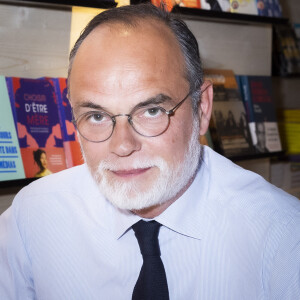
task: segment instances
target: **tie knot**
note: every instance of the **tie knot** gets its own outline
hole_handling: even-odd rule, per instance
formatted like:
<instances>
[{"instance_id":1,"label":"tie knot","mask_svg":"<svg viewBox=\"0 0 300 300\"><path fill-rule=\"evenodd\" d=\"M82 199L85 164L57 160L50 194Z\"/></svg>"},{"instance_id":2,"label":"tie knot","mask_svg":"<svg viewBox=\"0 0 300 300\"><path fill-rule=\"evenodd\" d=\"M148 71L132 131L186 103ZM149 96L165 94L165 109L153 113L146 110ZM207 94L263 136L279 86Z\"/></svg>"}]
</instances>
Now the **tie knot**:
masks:
<instances>
[{"instance_id":1,"label":"tie knot","mask_svg":"<svg viewBox=\"0 0 300 300\"><path fill-rule=\"evenodd\" d=\"M160 229L161 224L155 221L150 221L148 222L141 220L140 221L133 225L132 227L135 233L136 238L137 238L141 253L143 257L146 256L160 256L160 251L158 239L159 227Z\"/></svg>"}]
</instances>

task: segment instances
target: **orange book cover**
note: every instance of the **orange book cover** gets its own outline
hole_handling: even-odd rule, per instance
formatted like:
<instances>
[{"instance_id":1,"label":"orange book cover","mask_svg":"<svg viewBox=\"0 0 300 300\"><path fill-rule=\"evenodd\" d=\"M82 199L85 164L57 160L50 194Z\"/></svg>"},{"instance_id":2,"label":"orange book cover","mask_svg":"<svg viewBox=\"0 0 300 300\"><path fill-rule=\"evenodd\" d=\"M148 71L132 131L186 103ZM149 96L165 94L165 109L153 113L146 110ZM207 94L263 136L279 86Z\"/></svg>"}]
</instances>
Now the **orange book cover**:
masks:
<instances>
[{"instance_id":1,"label":"orange book cover","mask_svg":"<svg viewBox=\"0 0 300 300\"><path fill-rule=\"evenodd\" d=\"M172 11L173 7L176 5L183 7L195 8L199 9L201 8L201 4L200 0L151 0L151 3L156 6L159 7L162 5L165 5L168 11Z\"/></svg>"}]
</instances>

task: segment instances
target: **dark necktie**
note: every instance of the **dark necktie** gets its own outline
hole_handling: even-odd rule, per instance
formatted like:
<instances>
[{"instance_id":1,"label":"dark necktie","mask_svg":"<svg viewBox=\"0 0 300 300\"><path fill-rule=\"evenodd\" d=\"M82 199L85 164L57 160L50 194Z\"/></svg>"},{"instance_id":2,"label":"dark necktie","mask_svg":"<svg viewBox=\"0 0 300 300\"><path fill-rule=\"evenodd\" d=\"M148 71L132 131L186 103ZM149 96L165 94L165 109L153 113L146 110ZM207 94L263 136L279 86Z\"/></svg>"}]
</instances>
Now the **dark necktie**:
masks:
<instances>
[{"instance_id":1,"label":"dark necktie","mask_svg":"<svg viewBox=\"0 0 300 300\"><path fill-rule=\"evenodd\" d=\"M146 221L141 220L132 226L139 244L140 250L143 257L143 264L137 281L133 291L132 300L169 300L169 295L166 275L163 263L160 256L160 251L158 239L158 235L161 224L155 221L146 222Z\"/></svg>"}]
</instances>

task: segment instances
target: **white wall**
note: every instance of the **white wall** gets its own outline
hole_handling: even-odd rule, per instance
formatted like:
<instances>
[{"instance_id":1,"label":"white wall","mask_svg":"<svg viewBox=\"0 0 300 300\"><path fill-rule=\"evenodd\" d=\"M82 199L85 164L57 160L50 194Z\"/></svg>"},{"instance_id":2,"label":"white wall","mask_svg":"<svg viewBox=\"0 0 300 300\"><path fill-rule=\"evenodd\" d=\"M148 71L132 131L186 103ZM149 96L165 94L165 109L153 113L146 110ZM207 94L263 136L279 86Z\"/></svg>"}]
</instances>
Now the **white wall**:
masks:
<instances>
[{"instance_id":1,"label":"white wall","mask_svg":"<svg viewBox=\"0 0 300 300\"><path fill-rule=\"evenodd\" d=\"M71 10L65 10L50 9L0 4L0 74L7 76L14 76L34 78L43 76L58 77L64 77L67 73L68 57L70 33L71 17Z\"/></svg>"},{"instance_id":2,"label":"white wall","mask_svg":"<svg viewBox=\"0 0 300 300\"><path fill-rule=\"evenodd\" d=\"M188 20L187 23L196 37L199 44L200 53L203 62L204 68L232 69L236 74L243 75L265 75L267 76L271 74L271 62L272 40L272 27L269 25L255 25L235 24L214 22L194 21Z\"/></svg>"}]
</instances>

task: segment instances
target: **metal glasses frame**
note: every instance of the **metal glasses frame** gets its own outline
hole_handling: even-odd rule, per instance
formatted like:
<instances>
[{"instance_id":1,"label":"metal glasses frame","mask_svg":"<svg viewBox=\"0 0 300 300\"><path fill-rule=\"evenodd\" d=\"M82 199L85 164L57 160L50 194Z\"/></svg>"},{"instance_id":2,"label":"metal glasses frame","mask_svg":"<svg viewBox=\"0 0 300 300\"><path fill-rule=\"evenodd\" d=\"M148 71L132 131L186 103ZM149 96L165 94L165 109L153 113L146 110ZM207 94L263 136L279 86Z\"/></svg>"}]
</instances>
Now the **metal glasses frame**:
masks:
<instances>
[{"instance_id":1,"label":"metal glasses frame","mask_svg":"<svg viewBox=\"0 0 300 300\"><path fill-rule=\"evenodd\" d=\"M168 122L166 126L163 131L158 134L149 136L150 135L145 135L140 133L135 127L132 120L132 115L134 111L130 114L119 114L111 116L111 115L106 112L104 113L107 115L111 118L113 125L111 132L111 133L106 139L99 141L94 141L87 138L81 133L77 126L78 119L80 119L82 115L80 115L77 119L77 120L74 119L73 110L72 113L72 122L78 131L81 136L88 141L95 143L98 143L103 142L109 139L112 135L113 134L116 123L116 117L125 116L128 118L128 121L131 126L134 130L135 132L142 136L147 137L156 137L162 134L168 129L170 122L170 117L174 115L175 111L179 108L190 95L190 91L182 100L171 109L167 111L162 107L158 106L168 117Z\"/></svg>"}]
</instances>

